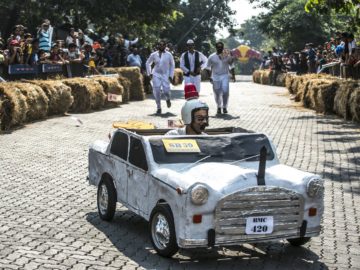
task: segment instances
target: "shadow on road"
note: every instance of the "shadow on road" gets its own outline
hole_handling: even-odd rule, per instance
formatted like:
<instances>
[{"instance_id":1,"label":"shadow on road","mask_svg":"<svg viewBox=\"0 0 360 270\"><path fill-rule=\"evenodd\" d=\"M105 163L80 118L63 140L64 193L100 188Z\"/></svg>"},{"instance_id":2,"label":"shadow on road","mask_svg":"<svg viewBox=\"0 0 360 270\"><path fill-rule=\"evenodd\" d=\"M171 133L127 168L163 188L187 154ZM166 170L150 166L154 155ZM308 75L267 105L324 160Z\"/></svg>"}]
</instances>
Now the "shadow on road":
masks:
<instances>
[{"instance_id":1,"label":"shadow on road","mask_svg":"<svg viewBox=\"0 0 360 270\"><path fill-rule=\"evenodd\" d=\"M294 247L284 242L276 242L264 244L246 244L229 248L195 249L181 250L171 258L164 258L157 255L154 250L150 241L148 231L148 222L122 207L116 214L112 222L106 222L100 219L97 212L91 212L86 215L87 221L105 235L119 251L145 269L168 269L172 268L203 269L265 269L269 268L274 269L329 269L325 264L319 261L319 256L307 248L299 247Z\"/></svg>"}]
</instances>

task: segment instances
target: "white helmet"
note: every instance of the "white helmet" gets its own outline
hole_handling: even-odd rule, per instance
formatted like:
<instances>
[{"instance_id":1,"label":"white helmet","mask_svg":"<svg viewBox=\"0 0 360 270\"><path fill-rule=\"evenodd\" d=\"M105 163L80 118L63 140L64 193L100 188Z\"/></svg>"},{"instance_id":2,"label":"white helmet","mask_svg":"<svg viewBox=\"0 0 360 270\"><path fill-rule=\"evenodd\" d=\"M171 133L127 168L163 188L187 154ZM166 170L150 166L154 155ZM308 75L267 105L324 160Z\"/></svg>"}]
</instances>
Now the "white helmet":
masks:
<instances>
[{"instance_id":1,"label":"white helmet","mask_svg":"<svg viewBox=\"0 0 360 270\"><path fill-rule=\"evenodd\" d=\"M182 119L185 125L187 125L191 124L192 120L193 112L194 110L199 109L209 110L209 109L208 105L204 102L203 102L198 99L193 99L186 101L181 110L181 113Z\"/></svg>"}]
</instances>

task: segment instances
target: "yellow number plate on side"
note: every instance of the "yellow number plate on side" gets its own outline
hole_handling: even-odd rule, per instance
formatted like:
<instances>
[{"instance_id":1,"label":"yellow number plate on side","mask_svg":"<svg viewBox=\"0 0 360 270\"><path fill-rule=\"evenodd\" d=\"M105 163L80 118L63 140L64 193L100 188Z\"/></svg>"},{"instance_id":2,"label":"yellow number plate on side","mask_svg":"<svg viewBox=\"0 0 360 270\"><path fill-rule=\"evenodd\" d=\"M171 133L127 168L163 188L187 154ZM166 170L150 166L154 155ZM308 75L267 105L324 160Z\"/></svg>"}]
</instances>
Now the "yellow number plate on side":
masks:
<instances>
[{"instance_id":1,"label":"yellow number plate on side","mask_svg":"<svg viewBox=\"0 0 360 270\"><path fill-rule=\"evenodd\" d=\"M190 139L162 139L162 141L167 152L172 153L197 153L201 152L196 140Z\"/></svg>"}]
</instances>

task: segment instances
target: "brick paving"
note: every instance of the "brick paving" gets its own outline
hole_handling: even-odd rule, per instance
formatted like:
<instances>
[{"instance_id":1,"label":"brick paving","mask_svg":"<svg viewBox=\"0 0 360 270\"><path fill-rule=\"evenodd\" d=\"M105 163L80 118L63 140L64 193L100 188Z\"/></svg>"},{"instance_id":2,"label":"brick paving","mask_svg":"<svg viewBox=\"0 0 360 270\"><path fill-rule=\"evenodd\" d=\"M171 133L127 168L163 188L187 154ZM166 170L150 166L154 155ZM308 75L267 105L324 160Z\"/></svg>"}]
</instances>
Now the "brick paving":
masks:
<instances>
[{"instance_id":1,"label":"brick paving","mask_svg":"<svg viewBox=\"0 0 360 270\"><path fill-rule=\"evenodd\" d=\"M76 115L84 124L79 123L69 116L57 117L34 123L0 136L0 269L252 269L360 269L360 188L359 184L360 142L360 125L345 121L334 116L324 116L298 106L290 101L285 88L256 85L250 82L248 77L241 77L241 81L231 85L229 112L227 117L214 117L216 111L210 84L203 82L201 96L210 106L210 123L211 127L236 126L267 133L274 141L281 162L297 168L319 174L325 178L325 209L322 234L300 248L292 247L284 241L263 244L245 245L229 248L193 250L181 250L172 260L159 257L152 248L147 232L147 223L120 206L113 221L109 224L99 219L96 206L96 187L87 185L87 154L89 144L98 138L106 140L113 121L125 121L131 119L138 119L151 122L160 127L166 127L167 119L177 118L183 101L181 86L173 90L173 106L168 110L163 102L163 117L154 116L155 102L150 98L144 101L126 104L114 109Z\"/></svg>"}]
</instances>

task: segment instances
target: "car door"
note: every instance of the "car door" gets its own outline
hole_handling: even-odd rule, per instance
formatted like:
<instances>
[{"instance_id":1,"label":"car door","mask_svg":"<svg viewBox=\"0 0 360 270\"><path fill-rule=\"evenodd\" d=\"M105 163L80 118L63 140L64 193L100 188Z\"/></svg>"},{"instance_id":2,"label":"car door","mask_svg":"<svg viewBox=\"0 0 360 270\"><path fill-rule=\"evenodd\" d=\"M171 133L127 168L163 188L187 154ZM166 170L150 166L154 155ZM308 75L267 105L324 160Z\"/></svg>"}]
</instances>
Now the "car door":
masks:
<instances>
[{"instance_id":1,"label":"car door","mask_svg":"<svg viewBox=\"0 0 360 270\"><path fill-rule=\"evenodd\" d=\"M127 165L129 142L129 137L125 132L117 131L114 135L111 146L110 151L113 169L113 175L112 175L114 179L117 192L117 197L118 201L127 203L127 190L128 176L127 171L128 163Z\"/></svg>"},{"instance_id":2,"label":"car door","mask_svg":"<svg viewBox=\"0 0 360 270\"><path fill-rule=\"evenodd\" d=\"M149 180L148 169L148 165L146 157L144 148L141 140L135 137L130 136L130 141L129 158L128 177L128 204L139 214L146 214L148 210L148 184Z\"/></svg>"}]
</instances>

